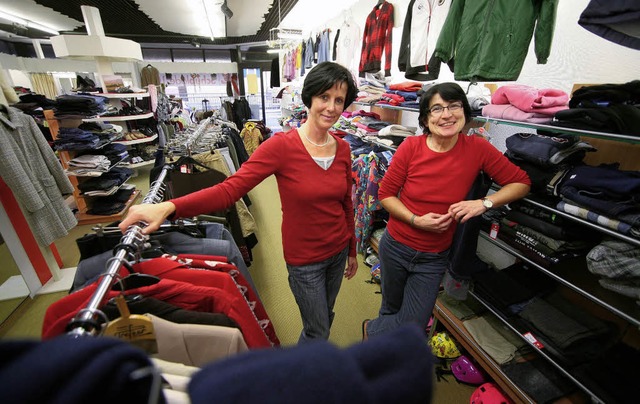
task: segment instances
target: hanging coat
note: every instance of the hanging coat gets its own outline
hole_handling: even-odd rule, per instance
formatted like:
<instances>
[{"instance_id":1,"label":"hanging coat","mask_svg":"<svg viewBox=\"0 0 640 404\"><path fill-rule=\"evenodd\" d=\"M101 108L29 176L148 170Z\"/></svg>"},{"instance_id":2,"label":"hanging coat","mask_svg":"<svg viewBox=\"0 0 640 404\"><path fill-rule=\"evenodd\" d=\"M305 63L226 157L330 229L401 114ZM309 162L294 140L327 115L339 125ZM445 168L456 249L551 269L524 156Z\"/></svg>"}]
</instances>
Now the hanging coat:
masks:
<instances>
[{"instance_id":1,"label":"hanging coat","mask_svg":"<svg viewBox=\"0 0 640 404\"><path fill-rule=\"evenodd\" d=\"M514 81L518 78L527 55L531 38L535 35L535 53L538 64L545 64L549 56L553 36L558 0L536 0L524 1L502 0L453 0L450 9L436 45L434 56L454 67L454 80L471 81Z\"/></svg>"},{"instance_id":2,"label":"hanging coat","mask_svg":"<svg viewBox=\"0 0 640 404\"><path fill-rule=\"evenodd\" d=\"M44 247L49 246L56 239L67 235L69 230L78 225L75 216L66 204L63 196L73 193L73 187L63 170L61 165L32 117L15 108L8 107L8 116L0 113L0 175L12 191L19 204L37 242Z\"/></svg>"}]
</instances>

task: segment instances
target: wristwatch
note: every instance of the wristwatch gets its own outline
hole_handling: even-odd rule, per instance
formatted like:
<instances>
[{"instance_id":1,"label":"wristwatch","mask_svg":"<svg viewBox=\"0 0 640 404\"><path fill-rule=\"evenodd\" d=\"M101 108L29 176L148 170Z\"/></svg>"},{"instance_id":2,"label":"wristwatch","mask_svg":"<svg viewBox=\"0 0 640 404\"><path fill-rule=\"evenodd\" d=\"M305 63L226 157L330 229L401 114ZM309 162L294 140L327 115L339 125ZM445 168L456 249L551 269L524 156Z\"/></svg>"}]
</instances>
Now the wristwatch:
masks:
<instances>
[{"instance_id":1,"label":"wristwatch","mask_svg":"<svg viewBox=\"0 0 640 404\"><path fill-rule=\"evenodd\" d=\"M488 210L492 208L493 206L493 201L485 197L483 198L482 199L482 203L484 207Z\"/></svg>"}]
</instances>

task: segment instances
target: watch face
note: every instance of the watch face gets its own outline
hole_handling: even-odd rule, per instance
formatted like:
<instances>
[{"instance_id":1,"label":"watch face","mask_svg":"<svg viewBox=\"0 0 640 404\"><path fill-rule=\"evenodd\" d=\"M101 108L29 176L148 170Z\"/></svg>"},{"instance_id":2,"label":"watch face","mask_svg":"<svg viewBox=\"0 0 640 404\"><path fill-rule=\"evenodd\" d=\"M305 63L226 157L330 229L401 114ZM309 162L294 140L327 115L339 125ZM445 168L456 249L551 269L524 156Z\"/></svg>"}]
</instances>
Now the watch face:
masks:
<instances>
[{"instance_id":1,"label":"watch face","mask_svg":"<svg viewBox=\"0 0 640 404\"><path fill-rule=\"evenodd\" d=\"M488 209L492 208L493 204L494 203L490 200L485 198L485 199L482 200L484 206Z\"/></svg>"}]
</instances>

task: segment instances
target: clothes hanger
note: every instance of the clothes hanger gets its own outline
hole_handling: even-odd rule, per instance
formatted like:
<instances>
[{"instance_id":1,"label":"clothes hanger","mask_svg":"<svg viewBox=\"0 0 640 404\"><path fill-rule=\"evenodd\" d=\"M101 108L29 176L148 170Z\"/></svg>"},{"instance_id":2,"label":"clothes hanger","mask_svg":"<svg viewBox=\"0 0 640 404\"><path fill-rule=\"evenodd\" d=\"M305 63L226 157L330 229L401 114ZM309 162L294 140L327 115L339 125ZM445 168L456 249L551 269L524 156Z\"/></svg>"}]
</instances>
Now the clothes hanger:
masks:
<instances>
[{"instance_id":1,"label":"clothes hanger","mask_svg":"<svg viewBox=\"0 0 640 404\"><path fill-rule=\"evenodd\" d=\"M474 81L471 81L469 84L465 93L466 94L468 95L471 87L473 85L478 85L478 83Z\"/></svg>"},{"instance_id":2,"label":"clothes hanger","mask_svg":"<svg viewBox=\"0 0 640 404\"><path fill-rule=\"evenodd\" d=\"M158 353L158 346L153 324L150 318L144 315L130 314L124 294L118 294L114 299L121 317L107 323L104 330L103 335L117 338L125 340L142 349L149 354L153 354Z\"/></svg>"},{"instance_id":3,"label":"clothes hanger","mask_svg":"<svg viewBox=\"0 0 640 404\"><path fill-rule=\"evenodd\" d=\"M211 169L211 168L204 165L193 158L194 157L188 156L182 156L174 163L176 167L179 167L184 165L188 165L190 166L195 165L204 169L207 171Z\"/></svg>"}]
</instances>

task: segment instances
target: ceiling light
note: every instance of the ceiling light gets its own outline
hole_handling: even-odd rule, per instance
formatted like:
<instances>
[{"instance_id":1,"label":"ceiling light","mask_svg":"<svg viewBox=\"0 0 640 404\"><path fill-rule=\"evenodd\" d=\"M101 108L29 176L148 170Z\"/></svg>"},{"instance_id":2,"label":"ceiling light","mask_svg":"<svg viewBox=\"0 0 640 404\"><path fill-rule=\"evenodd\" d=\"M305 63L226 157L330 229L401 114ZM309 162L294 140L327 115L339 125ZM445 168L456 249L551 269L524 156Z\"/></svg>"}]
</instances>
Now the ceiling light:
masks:
<instances>
[{"instance_id":1,"label":"ceiling light","mask_svg":"<svg viewBox=\"0 0 640 404\"><path fill-rule=\"evenodd\" d=\"M278 48L271 48L267 50L267 53L278 53L286 51L284 50L286 49Z\"/></svg>"},{"instance_id":2,"label":"ceiling light","mask_svg":"<svg viewBox=\"0 0 640 404\"><path fill-rule=\"evenodd\" d=\"M55 35L59 35L59 32L53 29L31 21L0 11L0 17L18 24L45 32Z\"/></svg>"}]
</instances>

